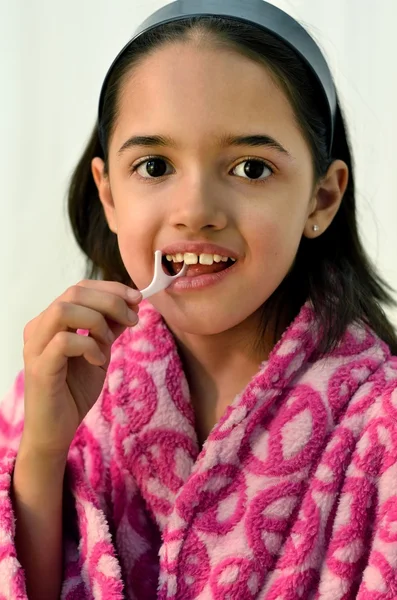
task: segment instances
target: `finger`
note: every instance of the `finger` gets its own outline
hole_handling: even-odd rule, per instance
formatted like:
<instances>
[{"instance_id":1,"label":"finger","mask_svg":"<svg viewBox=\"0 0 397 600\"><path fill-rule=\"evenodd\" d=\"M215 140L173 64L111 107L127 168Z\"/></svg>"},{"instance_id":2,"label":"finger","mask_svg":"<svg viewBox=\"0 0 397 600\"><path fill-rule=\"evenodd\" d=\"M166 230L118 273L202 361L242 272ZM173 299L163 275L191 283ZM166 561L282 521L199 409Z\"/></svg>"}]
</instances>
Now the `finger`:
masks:
<instances>
[{"instance_id":1,"label":"finger","mask_svg":"<svg viewBox=\"0 0 397 600\"><path fill-rule=\"evenodd\" d=\"M36 379L57 376L65 367L69 358L76 357L84 357L88 363L97 366L101 366L106 362L106 358L100 349L96 341L91 337L85 337L71 332L61 331L54 336L35 363L35 371L34 375Z\"/></svg>"},{"instance_id":2,"label":"finger","mask_svg":"<svg viewBox=\"0 0 397 600\"><path fill-rule=\"evenodd\" d=\"M50 306L45 315L41 318L40 327L36 328L35 334L31 336L25 345L25 356L37 356L41 354L54 336L61 331L75 331L78 329L86 329L90 331L90 335L99 342L108 347L115 341L116 337L109 324L101 312L92 308L67 302L56 302ZM120 299L123 307L117 311L123 313L118 318L124 320L123 327L130 325L136 324L138 318L135 312L127 308L125 302ZM117 308L113 310L108 309L108 313L112 314L112 318L117 319L117 314L116 316Z\"/></svg>"},{"instance_id":3,"label":"finger","mask_svg":"<svg viewBox=\"0 0 397 600\"><path fill-rule=\"evenodd\" d=\"M75 304L89 307L100 312L106 317L119 324L128 326L136 324L136 316L137 312L134 304L128 304L126 300L117 294L115 294L102 287L94 288L90 286L81 285L77 285L69 288L63 295L60 300Z\"/></svg>"},{"instance_id":4,"label":"finger","mask_svg":"<svg viewBox=\"0 0 397 600\"><path fill-rule=\"evenodd\" d=\"M23 341L25 344L34 332L37 326L38 320L42 313L41 314L30 321L25 325L23 332Z\"/></svg>"},{"instance_id":5,"label":"finger","mask_svg":"<svg viewBox=\"0 0 397 600\"><path fill-rule=\"evenodd\" d=\"M23 331L23 339L24 343L26 343L30 337L34 334L37 328L40 327L40 322L43 316L46 312L48 309L48 307L40 313L26 324Z\"/></svg>"},{"instance_id":6,"label":"finger","mask_svg":"<svg viewBox=\"0 0 397 600\"><path fill-rule=\"evenodd\" d=\"M136 325L137 319L138 308L136 299L142 298L142 294L136 290L130 289L131 294L127 300L114 292L124 293L127 296L128 287L113 281L94 281L88 280L71 287L66 291L62 298L63 300L84 306L88 306L100 312L108 319L119 325L126 327ZM118 329L113 327L113 323L110 323L114 333Z\"/></svg>"},{"instance_id":7,"label":"finger","mask_svg":"<svg viewBox=\"0 0 397 600\"><path fill-rule=\"evenodd\" d=\"M92 289L117 295L124 299L127 304L131 306L137 314L139 311L139 303L142 299L142 295L139 290L136 290L121 283L113 281L100 281L87 279L89 280L83 280L75 285L89 289ZM47 308L39 314L25 325L23 332L23 342L26 343L40 325L40 323L48 308ZM116 338L125 329L123 328L119 331L115 327ZM64 293L55 300L54 302L63 300Z\"/></svg>"},{"instance_id":8,"label":"finger","mask_svg":"<svg viewBox=\"0 0 397 600\"><path fill-rule=\"evenodd\" d=\"M127 304L126 300L117 294L110 291L102 286L81 285L77 285L69 288L61 298L62 301L76 305L85 306L97 311L104 315L104 317L111 320L120 325L125 326L135 325L137 321L137 314L135 309L135 305ZM112 284L116 282L106 282ZM98 284L103 282L96 282ZM90 284L95 282L89 282Z\"/></svg>"},{"instance_id":9,"label":"finger","mask_svg":"<svg viewBox=\"0 0 397 600\"><path fill-rule=\"evenodd\" d=\"M116 295L124 299L129 304L138 305L142 299L142 295L140 291L119 282L95 280L82 280L77 285L81 287L94 289Z\"/></svg>"},{"instance_id":10,"label":"finger","mask_svg":"<svg viewBox=\"0 0 397 600\"><path fill-rule=\"evenodd\" d=\"M91 280L83 280L76 284L77 286L95 290L116 295L125 300L125 302L133 308L134 312L139 313L139 304L142 299L142 295L139 290L137 290L118 282ZM48 307L25 325L23 332L23 340L25 344L32 335L33 335L39 325L42 318L48 309ZM54 302L63 300L65 292L54 301Z\"/></svg>"}]
</instances>

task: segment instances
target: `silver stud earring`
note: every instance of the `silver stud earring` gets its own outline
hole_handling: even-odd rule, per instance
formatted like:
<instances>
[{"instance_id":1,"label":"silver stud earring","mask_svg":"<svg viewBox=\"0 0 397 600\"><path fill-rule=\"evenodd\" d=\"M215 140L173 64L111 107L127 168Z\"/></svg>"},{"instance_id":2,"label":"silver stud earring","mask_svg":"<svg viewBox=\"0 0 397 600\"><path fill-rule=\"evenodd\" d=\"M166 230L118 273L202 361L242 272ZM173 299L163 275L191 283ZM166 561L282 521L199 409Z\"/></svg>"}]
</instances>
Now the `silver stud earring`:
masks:
<instances>
[{"instance_id":1,"label":"silver stud earring","mask_svg":"<svg viewBox=\"0 0 397 600\"><path fill-rule=\"evenodd\" d=\"M312 227L312 228L314 232L318 232L320 228L317 224L314 224Z\"/></svg>"}]
</instances>

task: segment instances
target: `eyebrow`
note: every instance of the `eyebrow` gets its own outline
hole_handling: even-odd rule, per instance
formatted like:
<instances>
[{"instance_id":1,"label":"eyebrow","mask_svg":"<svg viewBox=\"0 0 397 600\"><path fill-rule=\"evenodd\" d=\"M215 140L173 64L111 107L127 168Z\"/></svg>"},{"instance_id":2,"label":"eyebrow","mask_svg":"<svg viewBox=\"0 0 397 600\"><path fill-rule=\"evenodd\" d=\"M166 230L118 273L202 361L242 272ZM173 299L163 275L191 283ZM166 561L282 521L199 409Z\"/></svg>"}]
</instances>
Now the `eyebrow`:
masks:
<instances>
[{"instance_id":1,"label":"eyebrow","mask_svg":"<svg viewBox=\"0 0 397 600\"><path fill-rule=\"evenodd\" d=\"M292 158L288 151L275 139L267 135L261 135L226 136L222 136L216 139L220 146L233 146L270 147ZM128 149L135 147L151 147L155 146L176 148L177 144L174 139L168 136L152 135L131 136L121 147L118 152L119 156Z\"/></svg>"}]
</instances>

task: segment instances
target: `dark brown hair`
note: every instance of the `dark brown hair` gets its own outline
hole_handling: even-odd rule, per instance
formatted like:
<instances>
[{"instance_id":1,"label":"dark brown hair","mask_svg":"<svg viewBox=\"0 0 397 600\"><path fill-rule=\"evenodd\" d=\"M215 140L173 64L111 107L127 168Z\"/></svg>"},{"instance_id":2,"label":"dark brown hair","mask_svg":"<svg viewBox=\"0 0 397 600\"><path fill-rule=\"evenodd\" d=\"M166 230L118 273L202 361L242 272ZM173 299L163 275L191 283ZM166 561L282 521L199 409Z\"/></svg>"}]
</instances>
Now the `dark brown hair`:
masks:
<instances>
[{"instance_id":1,"label":"dark brown hair","mask_svg":"<svg viewBox=\"0 0 397 600\"><path fill-rule=\"evenodd\" d=\"M128 48L113 71L105 95L101 128L103 143L102 148L96 126L71 179L68 197L68 212L74 235L87 258L87 277L132 283L120 257L116 236L108 227L91 172L91 161L96 155L104 159L106 171L108 167L107 151L117 116L119 96L126 76L140 60L164 44L208 37L218 43L231 47L254 60L266 65L277 84L283 88L293 106L296 118L311 149L316 182L325 175L333 160L341 158L349 167L349 182L340 208L328 229L315 239L302 238L292 270L263 306L263 329L273 324L275 339L279 336L281 323L292 321L306 300L311 300L323 334L319 350L321 355L333 349L351 322L360 321L368 324L390 347L393 353L397 355L397 336L381 305L395 305L390 287L381 278L367 256L358 234L353 166L346 128L338 100L332 155L327 151L327 130L321 98L313 77L303 61L287 46L272 35L252 25L232 19L206 16L187 19L162 25L143 34Z\"/></svg>"}]
</instances>

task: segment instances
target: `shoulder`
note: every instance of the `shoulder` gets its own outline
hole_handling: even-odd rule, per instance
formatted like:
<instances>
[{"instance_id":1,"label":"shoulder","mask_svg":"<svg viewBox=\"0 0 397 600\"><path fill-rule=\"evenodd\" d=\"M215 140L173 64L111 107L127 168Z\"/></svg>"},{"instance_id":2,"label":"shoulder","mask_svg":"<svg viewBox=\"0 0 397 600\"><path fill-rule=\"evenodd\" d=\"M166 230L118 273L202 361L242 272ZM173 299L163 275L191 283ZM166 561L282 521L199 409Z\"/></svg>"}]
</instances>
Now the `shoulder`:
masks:
<instances>
[{"instance_id":1,"label":"shoulder","mask_svg":"<svg viewBox=\"0 0 397 600\"><path fill-rule=\"evenodd\" d=\"M348 328L339 345L326 358L330 359L330 368L332 372L331 383L328 393L332 396L343 389L346 397L350 397L349 407L363 404L363 399L370 400L366 406L373 405L374 413L382 403L384 397L388 396L397 386L397 357L392 355L389 346L381 339L375 333L368 325L361 323L352 323Z\"/></svg>"},{"instance_id":2,"label":"shoulder","mask_svg":"<svg viewBox=\"0 0 397 600\"><path fill-rule=\"evenodd\" d=\"M362 420L362 427L358 445L371 449L380 455L385 453L389 454L393 447L394 460L397 461L397 357L391 356L374 372L352 398L346 414L347 422Z\"/></svg>"},{"instance_id":3,"label":"shoulder","mask_svg":"<svg viewBox=\"0 0 397 600\"><path fill-rule=\"evenodd\" d=\"M388 361L386 361L382 368L380 376L381 378L378 396L378 406L381 413L395 425L397 425L397 357L391 356Z\"/></svg>"}]
</instances>

